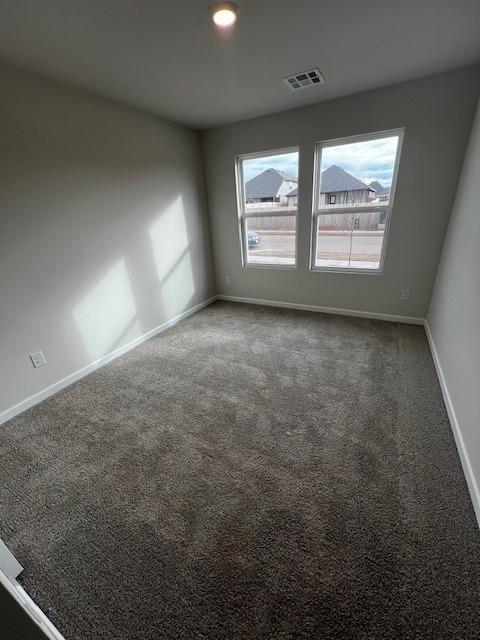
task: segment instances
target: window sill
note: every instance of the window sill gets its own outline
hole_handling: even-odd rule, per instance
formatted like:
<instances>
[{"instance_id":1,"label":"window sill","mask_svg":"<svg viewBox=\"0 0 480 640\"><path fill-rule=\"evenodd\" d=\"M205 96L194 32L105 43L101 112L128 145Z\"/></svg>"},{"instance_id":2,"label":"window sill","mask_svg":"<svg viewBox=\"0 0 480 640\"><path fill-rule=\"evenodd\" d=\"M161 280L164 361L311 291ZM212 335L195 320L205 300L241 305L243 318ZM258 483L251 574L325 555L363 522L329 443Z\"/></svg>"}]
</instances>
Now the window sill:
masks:
<instances>
[{"instance_id":1,"label":"window sill","mask_svg":"<svg viewBox=\"0 0 480 640\"><path fill-rule=\"evenodd\" d=\"M310 267L309 272L323 273L321 272L331 273L354 274L365 275L383 275L383 268L373 269L363 268L358 268L332 267Z\"/></svg>"},{"instance_id":2,"label":"window sill","mask_svg":"<svg viewBox=\"0 0 480 640\"><path fill-rule=\"evenodd\" d=\"M242 268L254 269L258 268L263 269L269 269L290 270L297 270L297 264L286 264L264 263L265 264L259 263L242 263Z\"/></svg>"}]
</instances>

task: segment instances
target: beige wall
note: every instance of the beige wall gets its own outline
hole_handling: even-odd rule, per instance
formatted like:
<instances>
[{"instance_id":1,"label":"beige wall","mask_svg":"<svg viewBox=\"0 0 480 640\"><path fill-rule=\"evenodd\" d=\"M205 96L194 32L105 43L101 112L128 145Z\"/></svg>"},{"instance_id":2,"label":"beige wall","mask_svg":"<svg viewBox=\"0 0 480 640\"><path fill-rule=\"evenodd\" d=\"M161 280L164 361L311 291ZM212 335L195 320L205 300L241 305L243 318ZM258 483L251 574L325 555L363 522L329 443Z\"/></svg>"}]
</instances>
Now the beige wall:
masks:
<instances>
[{"instance_id":1,"label":"beige wall","mask_svg":"<svg viewBox=\"0 0 480 640\"><path fill-rule=\"evenodd\" d=\"M208 242L208 226L204 202L204 184L198 134L190 130L123 107L81 91L74 90L7 67L0 67L2 95L0 102L0 333L0 412L213 295L214 289ZM34 370L27 354L43 349L48 365Z\"/></svg>"},{"instance_id":2,"label":"beige wall","mask_svg":"<svg viewBox=\"0 0 480 640\"><path fill-rule=\"evenodd\" d=\"M466 451L471 467L470 486L477 509L477 516L480 522L480 298L480 103L479 105L448 230L444 245L428 316L428 323Z\"/></svg>"},{"instance_id":3,"label":"beige wall","mask_svg":"<svg viewBox=\"0 0 480 640\"><path fill-rule=\"evenodd\" d=\"M206 171L212 240L219 293L229 295L421 317L426 315L438 261L474 112L480 78L480 70L477 66L294 110L209 130L202 134ZM316 141L385 130L406 127L393 215L383 276L309 272L311 193L314 145ZM298 266L296 270L264 269L260 267L242 267L238 237L234 171L234 155L300 145ZM401 289L412 288L412 298L408 302L400 299ZM225 276L230 276L231 284L226 283Z\"/></svg>"}]
</instances>

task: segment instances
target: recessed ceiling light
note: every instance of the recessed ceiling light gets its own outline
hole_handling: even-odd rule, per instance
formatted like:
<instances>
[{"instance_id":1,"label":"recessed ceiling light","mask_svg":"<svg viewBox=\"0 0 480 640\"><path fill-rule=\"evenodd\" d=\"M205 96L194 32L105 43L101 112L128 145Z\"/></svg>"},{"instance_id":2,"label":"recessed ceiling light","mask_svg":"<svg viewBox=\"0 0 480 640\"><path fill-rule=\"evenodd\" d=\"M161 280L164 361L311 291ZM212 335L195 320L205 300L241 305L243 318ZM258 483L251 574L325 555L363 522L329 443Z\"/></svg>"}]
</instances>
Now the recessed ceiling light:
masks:
<instances>
[{"instance_id":1,"label":"recessed ceiling light","mask_svg":"<svg viewBox=\"0 0 480 640\"><path fill-rule=\"evenodd\" d=\"M222 3L215 4L212 9L212 15L214 23L219 27L224 28L228 28L233 26L237 19L238 7L235 3L231 2L220 2Z\"/></svg>"}]
</instances>

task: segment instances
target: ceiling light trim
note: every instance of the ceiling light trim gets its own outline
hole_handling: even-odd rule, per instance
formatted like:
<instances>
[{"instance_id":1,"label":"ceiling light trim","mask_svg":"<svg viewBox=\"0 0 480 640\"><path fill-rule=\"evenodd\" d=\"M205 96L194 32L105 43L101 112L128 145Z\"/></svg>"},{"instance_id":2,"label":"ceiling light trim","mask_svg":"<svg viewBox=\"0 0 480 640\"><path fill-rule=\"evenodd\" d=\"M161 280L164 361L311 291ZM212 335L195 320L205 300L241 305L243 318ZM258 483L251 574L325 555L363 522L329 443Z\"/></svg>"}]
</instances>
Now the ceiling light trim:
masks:
<instances>
[{"instance_id":1,"label":"ceiling light trim","mask_svg":"<svg viewBox=\"0 0 480 640\"><path fill-rule=\"evenodd\" d=\"M214 4L212 7L212 19L216 26L221 29L229 29L233 27L237 20L239 8L237 4L233 2L227 1Z\"/></svg>"}]
</instances>

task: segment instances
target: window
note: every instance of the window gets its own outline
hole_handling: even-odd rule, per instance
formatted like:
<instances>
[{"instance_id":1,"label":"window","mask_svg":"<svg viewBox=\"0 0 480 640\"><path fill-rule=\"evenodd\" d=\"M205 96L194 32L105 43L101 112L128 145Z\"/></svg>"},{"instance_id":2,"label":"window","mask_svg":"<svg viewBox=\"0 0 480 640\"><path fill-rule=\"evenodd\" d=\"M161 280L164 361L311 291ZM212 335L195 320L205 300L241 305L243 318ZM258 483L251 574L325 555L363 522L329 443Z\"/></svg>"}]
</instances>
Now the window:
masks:
<instances>
[{"instance_id":1,"label":"window","mask_svg":"<svg viewBox=\"0 0 480 640\"><path fill-rule=\"evenodd\" d=\"M403 131L391 131L316 144L313 205L311 269L316 270L346 270L368 272L381 272L384 260L386 238L389 226Z\"/></svg>"},{"instance_id":2,"label":"window","mask_svg":"<svg viewBox=\"0 0 480 640\"><path fill-rule=\"evenodd\" d=\"M298 192L298 148L285 150L240 156L236 160L238 214L243 266L264 266L293 267L296 263L296 239Z\"/></svg>"}]
</instances>

